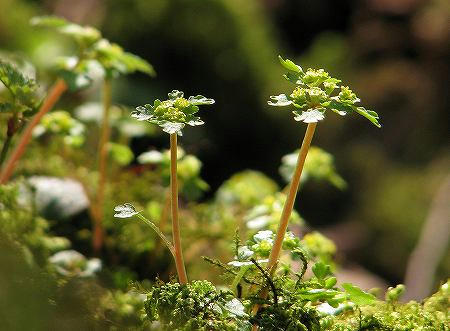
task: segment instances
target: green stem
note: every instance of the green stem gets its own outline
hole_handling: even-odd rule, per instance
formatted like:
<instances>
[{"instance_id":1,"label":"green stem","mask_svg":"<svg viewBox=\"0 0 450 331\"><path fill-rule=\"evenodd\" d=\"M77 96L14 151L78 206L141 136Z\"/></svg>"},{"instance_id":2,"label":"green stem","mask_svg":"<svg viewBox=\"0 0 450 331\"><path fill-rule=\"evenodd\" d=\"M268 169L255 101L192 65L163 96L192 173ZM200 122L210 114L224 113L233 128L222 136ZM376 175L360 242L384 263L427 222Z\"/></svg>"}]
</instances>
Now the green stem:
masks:
<instances>
[{"instance_id":1,"label":"green stem","mask_svg":"<svg viewBox=\"0 0 450 331\"><path fill-rule=\"evenodd\" d=\"M174 133L170 135L170 141L171 169L170 175L171 197L172 225L172 231L175 253L175 260L176 268L180 284L185 284L188 282L184 263L182 251L180 229L178 217L178 193L177 170L177 135L178 134Z\"/></svg>"},{"instance_id":2,"label":"green stem","mask_svg":"<svg viewBox=\"0 0 450 331\"><path fill-rule=\"evenodd\" d=\"M233 280L231 287L233 290L236 289L241 280L245 274L251 267L251 265L245 265L240 268L240 270Z\"/></svg>"},{"instance_id":3,"label":"green stem","mask_svg":"<svg viewBox=\"0 0 450 331\"><path fill-rule=\"evenodd\" d=\"M107 145L110 138L110 132L109 117L111 105L111 81L109 78L105 78L103 84L103 114L101 128L101 133L98 148L98 154L99 160L98 167L99 175L96 199L94 207L95 212L93 213L94 217L93 246L94 252L99 253L102 247L104 239L104 230L102 225L104 205L107 174L107 159L108 154Z\"/></svg>"},{"instance_id":4,"label":"green stem","mask_svg":"<svg viewBox=\"0 0 450 331\"><path fill-rule=\"evenodd\" d=\"M3 145L0 156L0 167L1 167L3 163L6 158L6 156L11 145L12 137L12 136L7 135L3 144Z\"/></svg>"},{"instance_id":5,"label":"green stem","mask_svg":"<svg viewBox=\"0 0 450 331\"><path fill-rule=\"evenodd\" d=\"M171 253L174 258L175 260L176 258L174 247L170 241L167 238L161 231L154 223L150 221L142 215L140 214L135 215L146 224L152 228L157 234L160 238L165 244Z\"/></svg>"}]
</instances>

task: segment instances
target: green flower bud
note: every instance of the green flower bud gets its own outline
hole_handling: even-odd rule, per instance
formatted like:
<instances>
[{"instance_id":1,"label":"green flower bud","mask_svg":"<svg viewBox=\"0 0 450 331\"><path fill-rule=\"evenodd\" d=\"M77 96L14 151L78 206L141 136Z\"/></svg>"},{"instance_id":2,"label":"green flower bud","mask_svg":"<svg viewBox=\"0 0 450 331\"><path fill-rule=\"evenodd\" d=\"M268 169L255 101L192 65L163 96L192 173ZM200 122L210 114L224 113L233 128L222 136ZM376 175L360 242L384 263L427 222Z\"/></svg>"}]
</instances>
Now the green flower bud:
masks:
<instances>
[{"instance_id":1,"label":"green flower bud","mask_svg":"<svg viewBox=\"0 0 450 331\"><path fill-rule=\"evenodd\" d=\"M338 96L340 100L340 101L353 104L360 101L360 100L352 90L347 86L341 86L341 91Z\"/></svg>"},{"instance_id":2,"label":"green flower bud","mask_svg":"<svg viewBox=\"0 0 450 331\"><path fill-rule=\"evenodd\" d=\"M324 91L318 87L313 87L307 90L307 94L309 95L310 100L313 105L317 105L327 100L329 98L328 97L325 91Z\"/></svg>"},{"instance_id":3,"label":"green flower bud","mask_svg":"<svg viewBox=\"0 0 450 331\"><path fill-rule=\"evenodd\" d=\"M307 97L304 88L296 87L290 96L290 97L295 104L300 106L304 105L307 101Z\"/></svg>"},{"instance_id":4,"label":"green flower bud","mask_svg":"<svg viewBox=\"0 0 450 331\"><path fill-rule=\"evenodd\" d=\"M174 107L175 107L181 110L189 106L190 104L188 100L180 97L181 98L177 98L174 103Z\"/></svg>"},{"instance_id":5,"label":"green flower bud","mask_svg":"<svg viewBox=\"0 0 450 331\"><path fill-rule=\"evenodd\" d=\"M324 81L329 78L329 74L322 69L317 70L309 68L303 77L303 82L307 85L311 87L320 85Z\"/></svg>"}]
</instances>

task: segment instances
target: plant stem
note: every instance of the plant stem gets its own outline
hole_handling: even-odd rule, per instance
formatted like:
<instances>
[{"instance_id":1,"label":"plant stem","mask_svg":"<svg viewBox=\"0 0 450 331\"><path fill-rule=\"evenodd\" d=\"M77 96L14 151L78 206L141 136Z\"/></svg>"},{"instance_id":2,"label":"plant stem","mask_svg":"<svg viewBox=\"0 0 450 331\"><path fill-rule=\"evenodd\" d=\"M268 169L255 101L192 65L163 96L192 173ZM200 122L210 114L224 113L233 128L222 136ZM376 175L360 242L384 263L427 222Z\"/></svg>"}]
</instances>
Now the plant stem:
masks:
<instances>
[{"instance_id":1,"label":"plant stem","mask_svg":"<svg viewBox=\"0 0 450 331\"><path fill-rule=\"evenodd\" d=\"M165 231L167 221L171 207L171 193L170 189L168 189L165 195L164 202L164 204L161 216L158 226L161 232L164 233ZM159 241L158 240L155 246L155 253L157 256L160 252L161 248L161 242Z\"/></svg>"},{"instance_id":2,"label":"plant stem","mask_svg":"<svg viewBox=\"0 0 450 331\"><path fill-rule=\"evenodd\" d=\"M171 242L167 239L161 230L153 223L140 214L137 214L137 217L141 220L146 224L150 226L157 234L159 237L164 243L172 255L174 259L176 259L175 255L175 251L173 246Z\"/></svg>"},{"instance_id":3,"label":"plant stem","mask_svg":"<svg viewBox=\"0 0 450 331\"><path fill-rule=\"evenodd\" d=\"M93 251L98 254L102 248L104 237L104 230L102 225L104 206L106 182L107 178L107 164L108 154L107 145L110 138L110 127L109 122L111 103L111 81L109 78L105 78L103 82L103 114L101 126L101 131L98 148L98 168L99 174L96 199L94 207L95 212L93 213L94 217L93 242Z\"/></svg>"},{"instance_id":4,"label":"plant stem","mask_svg":"<svg viewBox=\"0 0 450 331\"><path fill-rule=\"evenodd\" d=\"M309 123L306 130L299 153L295 170L289 186L288 194L283 209L275 239L274 244L271 251L267 268L268 268L270 277L273 277L281 251L282 245L293 208L300 182L301 175L308 152L315 130L317 123ZM265 299L269 293L267 287L260 292L260 297ZM253 315L256 315L259 309L260 305L255 305L252 311ZM258 330L258 326L254 323L252 330L254 331Z\"/></svg>"},{"instance_id":5,"label":"plant stem","mask_svg":"<svg viewBox=\"0 0 450 331\"><path fill-rule=\"evenodd\" d=\"M15 148L13 152L7 162L0 175L0 184L4 184L8 181L12 174L15 168L17 162L23 154L32 137L32 133L34 128L38 125L41 119L46 113L52 109L63 93L67 90L67 86L65 82L60 78L53 86L50 91L40 108L38 112L32 119L25 129L20 139L18 144Z\"/></svg>"},{"instance_id":6,"label":"plant stem","mask_svg":"<svg viewBox=\"0 0 450 331\"><path fill-rule=\"evenodd\" d=\"M4 141L0 155L0 168L3 163L8 153L8 151L11 145L12 139L14 135L16 132L16 128L17 114L15 114L8 120L7 125L7 129L5 141Z\"/></svg>"},{"instance_id":7,"label":"plant stem","mask_svg":"<svg viewBox=\"0 0 450 331\"><path fill-rule=\"evenodd\" d=\"M171 194L172 227L172 231L175 253L175 260L176 268L180 284L187 284L187 277L184 264L181 243L180 229L179 225L178 214L178 194L177 171L177 135L178 134L174 133L170 135L170 144L171 166L170 178Z\"/></svg>"},{"instance_id":8,"label":"plant stem","mask_svg":"<svg viewBox=\"0 0 450 331\"><path fill-rule=\"evenodd\" d=\"M279 258L284 238L295 201L303 168L314 133L317 123L309 123L298 155L297 163L289 188L288 194L283 209L275 239L269 258L268 269L271 270L271 275L273 274L274 270L273 270L277 263Z\"/></svg>"}]
</instances>

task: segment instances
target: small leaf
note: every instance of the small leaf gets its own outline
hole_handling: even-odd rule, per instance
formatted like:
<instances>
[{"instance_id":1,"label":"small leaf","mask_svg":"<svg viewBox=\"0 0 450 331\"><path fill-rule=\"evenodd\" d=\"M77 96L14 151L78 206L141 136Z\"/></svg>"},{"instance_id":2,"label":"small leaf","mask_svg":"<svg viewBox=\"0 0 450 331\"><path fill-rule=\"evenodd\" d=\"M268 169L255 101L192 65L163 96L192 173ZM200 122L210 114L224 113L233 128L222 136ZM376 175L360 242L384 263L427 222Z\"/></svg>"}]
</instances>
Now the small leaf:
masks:
<instances>
[{"instance_id":1,"label":"small leaf","mask_svg":"<svg viewBox=\"0 0 450 331\"><path fill-rule=\"evenodd\" d=\"M126 204L116 206L114 209L115 212L114 217L119 218L128 218L138 214L140 214L138 213L133 205L129 203L124 203Z\"/></svg>"},{"instance_id":2,"label":"small leaf","mask_svg":"<svg viewBox=\"0 0 450 331\"><path fill-rule=\"evenodd\" d=\"M350 283L343 283L342 286L347 294L348 294L350 300L359 306L368 305L375 303L376 299L372 294L365 292L358 287Z\"/></svg>"},{"instance_id":3,"label":"small leaf","mask_svg":"<svg viewBox=\"0 0 450 331\"><path fill-rule=\"evenodd\" d=\"M215 100L210 98L207 98L201 95L196 95L198 96L190 96L188 100L190 104L195 105L210 105L215 103Z\"/></svg>"},{"instance_id":4,"label":"small leaf","mask_svg":"<svg viewBox=\"0 0 450 331\"><path fill-rule=\"evenodd\" d=\"M270 99L273 101L268 101L268 105L275 106L287 106L292 104L292 101L287 98L286 94L279 94L281 95L274 96L270 96Z\"/></svg>"},{"instance_id":5,"label":"small leaf","mask_svg":"<svg viewBox=\"0 0 450 331\"><path fill-rule=\"evenodd\" d=\"M289 72L283 75L283 77L288 81L294 84L299 85L304 85L304 84L302 80L300 75L296 73Z\"/></svg>"},{"instance_id":6,"label":"small leaf","mask_svg":"<svg viewBox=\"0 0 450 331\"><path fill-rule=\"evenodd\" d=\"M373 111L367 110L363 107L355 107L355 111L361 115L366 118L379 128L381 128L381 124L378 121L379 117L377 113Z\"/></svg>"},{"instance_id":7,"label":"small leaf","mask_svg":"<svg viewBox=\"0 0 450 331\"><path fill-rule=\"evenodd\" d=\"M324 119L325 118L324 113L324 112L317 109L311 109L313 110L304 111L300 114L296 111L293 112L296 116L293 118L297 121L301 121L305 123L315 123L320 121Z\"/></svg>"},{"instance_id":8,"label":"small leaf","mask_svg":"<svg viewBox=\"0 0 450 331\"><path fill-rule=\"evenodd\" d=\"M201 117L194 117L194 118L188 121L187 124L191 126L196 126L203 125L204 123L204 121L199 118Z\"/></svg>"},{"instance_id":9,"label":"small leaf","mask_svg":"<svg viewBox=\"0 0 450 331\"><path fill-rule=\"evenodd\" d=\"M330 266L322 262L318 262L313 265L312 270L314 274L319 280L323 280L326 277L331 274L331 270Z\"/></svg>"},{"instance_id":10,"label":"small leaf","mask_svg":"<svg viewBox=\"0 0 450 331\"><path fill-rule=\"evenodd\" d=\"M288 59L284 60L280 55L278 57L280 62L283 67L291 71L298 73L303 73L303 71L301 67L290 60Z\"/></svg>"},{"instance_id":11,"label":"small leaf","mask_svg":"<svg viewBox=\"0 0 450 331\"><path fill-rule=\"evenodd\" d=\"M131 113L131 117L132 117L140 121L145 121L153 118L153 108L151 105L147 104L144 106L139 106L135 108L136 110Z\"/></svg>"}]
</instances>

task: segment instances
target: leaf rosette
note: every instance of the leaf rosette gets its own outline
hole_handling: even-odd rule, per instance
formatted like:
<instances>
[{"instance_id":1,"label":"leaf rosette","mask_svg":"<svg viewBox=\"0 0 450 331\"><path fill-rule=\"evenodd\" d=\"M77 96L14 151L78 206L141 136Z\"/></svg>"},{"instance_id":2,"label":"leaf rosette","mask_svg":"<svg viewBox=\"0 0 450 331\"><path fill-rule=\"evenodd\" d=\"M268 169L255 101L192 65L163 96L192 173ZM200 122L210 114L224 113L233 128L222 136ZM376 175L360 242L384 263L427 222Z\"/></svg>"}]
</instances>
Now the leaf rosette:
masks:
<instances>
[{"instance_id":1,"label":"leaf rosette","mask_svg":"<svg viewBox=\"0 0 450 331\"><path fill-rule=\"evenodd\" d=\"M295 120L307 123L315 123L325 119L325 114L327 110L331 110L341 116L345 116L349 113L355 112L366 118L376 126L381 127L378 114L373 111L369 110L357 105L361 101L352 90L347 86L339 86L341 80L331 77L327 72L322 69L313 69L309 68L305 71L298 65L286 58L286 60L279 56L280 64L289 71L284 75L285 79L298 86L289 94L282 94L270 97L269 105L274 106L282 107L291 105L298 109L293 112Z\"/></svg>"},{"instance_id":2,"label":"leaf rosette","mask_svg":"<svg viewBox=\"0 0 450 331\"><path fill-rule=\"evenodd\" d=\"M191 96L186 99L182 91L174 90L168 94L169 100L160 101L159 99L154 101L153 105L148 104L136 107L136 110L132 112L131 116L140 121L146 121L160 126L164 132L171 134L176 133L181 136L182 134L181 130L187 125L192 126L197 126L205 124L200 117L194 115L199 111L199 105L210 105L215 103L214 99L207 98L201 95Z\"/></svg>"}]
</instances>

